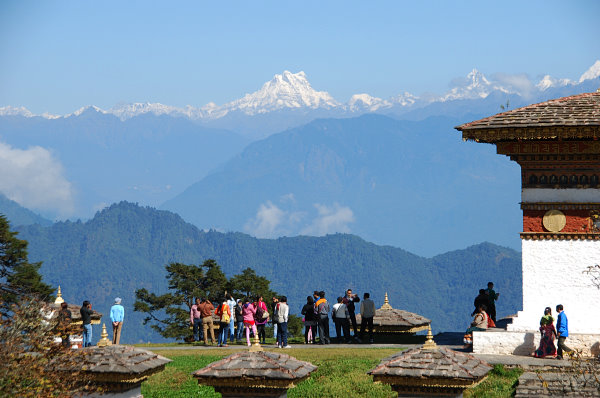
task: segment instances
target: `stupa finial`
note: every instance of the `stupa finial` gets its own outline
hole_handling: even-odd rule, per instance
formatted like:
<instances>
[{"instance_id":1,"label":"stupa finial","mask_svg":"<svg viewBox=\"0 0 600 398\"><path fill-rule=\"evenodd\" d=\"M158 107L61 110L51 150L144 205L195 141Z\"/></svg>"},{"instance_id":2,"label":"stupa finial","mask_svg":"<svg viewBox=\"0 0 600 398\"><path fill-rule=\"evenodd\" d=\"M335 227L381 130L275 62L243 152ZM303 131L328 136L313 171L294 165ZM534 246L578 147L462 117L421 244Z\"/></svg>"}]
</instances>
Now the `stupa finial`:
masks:
<instances>
[{"instance_id":1,"label":"stupa finial","mask_svg":"<svg viewBox=\"0 0 600 398\"><path fill-rule=\"evenodd\" d=\"M260 344L260 340L258 336L258 333L255 333L254 336L253 341L253 345L249 348L249 352L260 352L264 350Z\"/></svg>"},{"instance_id":2,"label":"stupa finial","mask_svg":"<svg viewBox=\"0 0 600 398\"><path fill-rule=\"evenodd\" d=\"M103 323L101 335L101 339L98 341L97 346L102 347L107 346L112 344L110 340L108 340L108 333L107 333L105 324Z\"/></svg>"},{"instance_id":3,"label":"stupa finial","mask_svg":"<svg viewBox=\"0 0 600 398\"><path fill-rule=\"evenodd\" d=\"M57 296L54 302L56 304L61 304L65 301L64 300L62 297L61 288L59 284L57 291Z\"/></svg>"},{"instance_id":4,"label":"stupa finial","mask_svg":"<svg viewBox=\"0 0 600 398\"><path fill-rule=\"evenodd\" d=\"M389 303L388 294L386 291L384 299L384 303L380 309L383 310L389 310L393 309L391 305Z\"/></svg>"},{"instance_id":5,"label":"stupa finial","mask_svg":"<svg viewBox=\"0 0 600 398\"><path fill-rule=\"evenodd\" d=\"M431 329L431 325L429 325L428 328L428 332L426 336L426 340L423 346L422 345L422 349L427 350L433 350L438 349L438 347L433 338L433 337Z\"/></svg>"}]
</instances>

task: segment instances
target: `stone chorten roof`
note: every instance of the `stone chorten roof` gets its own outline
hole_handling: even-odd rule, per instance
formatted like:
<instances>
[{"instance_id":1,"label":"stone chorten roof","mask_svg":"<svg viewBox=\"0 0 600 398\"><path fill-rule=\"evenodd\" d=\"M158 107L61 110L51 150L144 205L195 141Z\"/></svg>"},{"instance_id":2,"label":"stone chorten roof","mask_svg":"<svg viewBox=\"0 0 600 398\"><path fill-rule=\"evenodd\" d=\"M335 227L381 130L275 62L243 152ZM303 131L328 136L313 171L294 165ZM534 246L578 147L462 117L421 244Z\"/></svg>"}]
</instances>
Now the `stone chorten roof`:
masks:
<instances>
[{"instance_id":1,"label":"stone chorten roof","mask_svg":"<svg viewBox=\"0 0 600 398\"><path fill-rule=\"evenodd\" d=\"M522 139L531 140L558 139L591 139L600 138L600 92L587 93L546 101L505 112L455 127L458 131L462 131L463 139L490 143L502 141Z\"/></svg>"},{"instance_id":2,"label":"stone chorten roof","mask_svg":"<svg viewBox=\"0 0 600 398\"><path fill-rule=\"evenodd\" d=\"M317 367L307 362L298 360L285 354L263 351L250 352L244 351L229 356L191 374L202 384L214 386L217 391L224 393L230 393L235 392L242 395L247 394L251 391L260 391L267 394L277 391L283 391L293 387L299 382L308 377Z\"/></svg>"},{"instance_id":3,"label":"stone chorten roof","mask_svg":"<svg viewBox=\"0 0 600 398\"><path fill-rule=\"evenodd\" d=\"M373 319L374 331L376 333L415 333L427 329L431 322L431 320L417 314L403 310L393 308L389 303L387 292L385 295L384 303L381 308L377 309ZM361 318L360 314L356 314L357 322L361 323Z\"/></svg>"},{"instance_id":4,"label":"stone chorten roof","mask_svg":"<svg viewBox=\"0 0 600 398\"><path fill-rule=\"evenodd\" d=\"M162 371L167 363L171 362L171 360L143 349L122 345L112 345L104 347L91 347L79 350L73 354L73 363L67 366L70 368L63 368L59 365L56 369L63 371L76 370L80 370L92 375L94 382L113 384L128 384L132 386L138 385L153 374Z\"/></svg>"},{"instance_id":5,"label":"stone chorten roof","mask_svg":"<svg viewBox=\"0 0 600 398\"><path fill-rule=\"evenodd\" d=\"M470 355L452 350L444 347L439 347L434 343L430 331L424 347L412 349L395 354L382 360L379 365L368 373L374 377L374 381L392 385L393 389L399 393L440 395L455 394L480 382L492 368L489 364Z\"/></svg>"}]
</instances>

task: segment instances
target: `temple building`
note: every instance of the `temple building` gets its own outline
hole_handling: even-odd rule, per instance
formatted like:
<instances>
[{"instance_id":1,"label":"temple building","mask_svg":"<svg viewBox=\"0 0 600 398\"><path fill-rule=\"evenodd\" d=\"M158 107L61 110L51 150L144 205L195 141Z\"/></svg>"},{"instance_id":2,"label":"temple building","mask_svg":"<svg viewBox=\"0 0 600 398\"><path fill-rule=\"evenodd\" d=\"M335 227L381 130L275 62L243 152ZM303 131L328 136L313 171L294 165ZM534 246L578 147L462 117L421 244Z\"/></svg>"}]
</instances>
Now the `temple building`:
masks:
<instances>
[{"instance_id":1,"label":"temple building","mask_svg":"<svg viewBox=\"0 0 600 398\"><path fill-rule=\"evenodd\" d=\"M501 339L513 341L504 345L508 353L526 353L537 344L539 322L545 307L550 307L556 319L556 304L563 304L567 315L570 335L566 343L571 347L589 349L596 345L600 334L600 311L596 305L600 296L599 284L597 279L600 261L600 91L551 100L502 113L456 127L462 134L463 139L496 145L498 154L505 155L520 165L522 194L520 205L523 213L523 229L520 234L522 244L523 308L508 326L503 336L494 336L490 333L478 332L474 334L474 352L486 351L476 340L489 340L489 346L498 345Z\"/></svg>"}]
</instances>

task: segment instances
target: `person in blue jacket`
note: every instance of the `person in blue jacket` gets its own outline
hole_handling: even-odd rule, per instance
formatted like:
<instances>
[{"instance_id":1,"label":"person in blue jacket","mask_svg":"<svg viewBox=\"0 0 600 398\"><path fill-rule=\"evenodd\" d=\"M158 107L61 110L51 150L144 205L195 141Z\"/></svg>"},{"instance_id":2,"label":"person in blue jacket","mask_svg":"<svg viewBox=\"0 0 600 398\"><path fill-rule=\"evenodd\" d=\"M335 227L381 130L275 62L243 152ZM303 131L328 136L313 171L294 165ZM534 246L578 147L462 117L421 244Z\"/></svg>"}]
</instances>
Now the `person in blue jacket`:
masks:
<instances>
[{"instance_id":1,"label":"person in blue jacket","mask_svg":"<svg viewBox=\"0 0 600 398\"><path fill-rule=\"evenodd\" d=\"M573 350L566 346L565 341L568 336L568 320L566 315L564 312L562 303L556 306L556 310L558 314L557 319L556 327L558 339L558 343L557 358L562 360L563 356L563 351L569 353Z\"/></svg>"},{"instance_id":2,"label":"person in blue jacket","mask_svg":"<svg viewBox=\"0 0 600 398\"><path fill-rule=\"evenodd\" d=\"M110 314L110 318L112 322L113 330L113 339L112 344L116 345L120 344L120 338L124 316L124 308L121 304L121 298L117 297L115 300L115 304L111 307Z\"/></svg>"}]
</instances>

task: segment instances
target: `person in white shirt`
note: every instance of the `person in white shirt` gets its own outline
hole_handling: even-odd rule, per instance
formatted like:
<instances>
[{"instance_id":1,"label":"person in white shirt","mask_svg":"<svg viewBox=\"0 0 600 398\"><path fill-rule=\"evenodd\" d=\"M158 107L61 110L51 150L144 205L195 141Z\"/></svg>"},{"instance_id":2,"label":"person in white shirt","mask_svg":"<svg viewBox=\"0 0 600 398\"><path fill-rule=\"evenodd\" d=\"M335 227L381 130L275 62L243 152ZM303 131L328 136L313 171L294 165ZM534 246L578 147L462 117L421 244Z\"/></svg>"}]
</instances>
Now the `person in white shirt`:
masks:
<instances>
[{"instance_id":1,"label":"person in white shirt","mask_svg":"<svg viewBox=\"0 0 600 398\"><path fill-rule=\"evenodd\" d=\"M229 332L230 342L232 342L233 343L235 335L234 329L235 323L235 315L234 317L235 312L236 300L233 299L232 295L226 292L227 301L227 305L229 306L231 316L229 328Z\"/></svg>"},{"instance_id":2,"label":"person in white shirt","mask_svg":"<svg viewBox=\"0 0 600 398\"><path fill-rule=\"evenodd\" d=\"M361 341L364 337L364 333L367 326L369 329L369 342L372 343L374 342L373 337L373 318L376 314L374 302L370 298L370 293L364 293L364 298L361 304L360 310L361 318L361 328L360 335Z\"/></svg>"},{"instance_id":3,"label":"person in white shirt","mask_svg":"<svg viewBox=\"0 0 600 398\"><path fill-rule=\"evenodd\" d=\"M282 296L280 300L277 315L278 332L277 337L277 346L283 348L292 348L288 343L288 333L287 328L289 312L289 307L287 304L287 296Z\"/></svg>"},{"instance_id":4,"label":"person in white shirt","mask_svg":"<svg viewBox=\"0 0 600 398\"><path fill-rule=\"evenodd\" d=\"M336 335L338 343L342 343L342 335L341 330L343 330L344 340L346 343L350 343L350 315L347 306L343 302L343 298L338 296L337 302L333 307L332 313L332 317L334 321L336 329Z\"/></svg>"}]
</instances>

